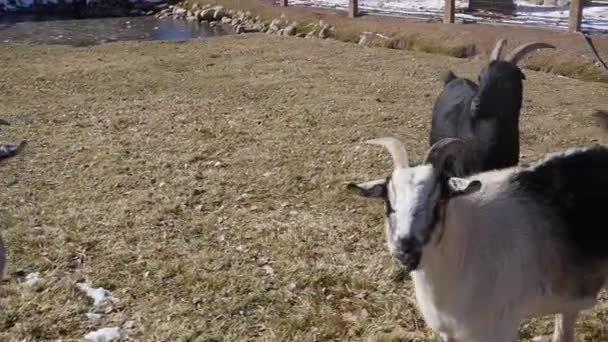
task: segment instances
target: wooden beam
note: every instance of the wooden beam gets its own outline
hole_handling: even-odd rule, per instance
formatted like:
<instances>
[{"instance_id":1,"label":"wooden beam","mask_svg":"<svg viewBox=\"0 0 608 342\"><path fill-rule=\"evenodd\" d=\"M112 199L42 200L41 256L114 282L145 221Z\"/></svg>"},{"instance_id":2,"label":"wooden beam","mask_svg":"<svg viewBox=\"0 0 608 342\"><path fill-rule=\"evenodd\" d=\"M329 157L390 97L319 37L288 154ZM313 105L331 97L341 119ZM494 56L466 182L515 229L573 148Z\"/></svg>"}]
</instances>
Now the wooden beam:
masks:
<instances>
[{"instance_id":1,"label":"wooden beam","mask_svg":"<svg viewBox=\"0 0 608 342\"><path fill-rule=\"evenodd\" d=\"M349 6L348 15L350 18L354 18L358 16L359 15L358 10L358 0L349 0Z\"/></svg>"},{"instance_id":2,"label":"wooden beam","mask_svg":"<svg viewBox=\"0 0 608 342\"><path fill-rule=\"evenodd\" d=\"M444 11L444 15L443 22L447 24L456 22L455 21L455 0L445 0Z\"/></svg>"},{"instance_id":3,"label":"wooden beam","mask_svg":"<svg viewBox=\"0 0 608 342\"><path fill-rule=\"evenodd\" d=\"M569 7L569 19L568 30L571 32L579 32L581 28L584 0L571 0Z\"/></svg>"},{"instance_id":4,"label":"wooden beam","mask_svg":"<svg viewBox=\"0 0 608 342\"><path fill-rule=\"evenodd\" d=\"M289 6L288 5L288 0L279 0L280 6L285 7Z\"/></svg>"}]
</instances>

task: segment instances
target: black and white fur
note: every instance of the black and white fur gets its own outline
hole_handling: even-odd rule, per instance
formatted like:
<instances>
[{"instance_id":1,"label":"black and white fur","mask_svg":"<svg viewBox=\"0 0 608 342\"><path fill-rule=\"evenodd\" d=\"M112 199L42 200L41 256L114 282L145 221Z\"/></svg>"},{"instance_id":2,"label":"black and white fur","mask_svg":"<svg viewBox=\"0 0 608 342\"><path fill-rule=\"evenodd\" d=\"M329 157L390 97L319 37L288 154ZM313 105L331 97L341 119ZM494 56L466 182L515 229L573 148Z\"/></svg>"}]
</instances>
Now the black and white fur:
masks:
<instances>
[{"instance_id":1,"label":"black and white fur","mask_svg":"<svg viewBox=\"0 0 608 342\"><path fill-rule=\"evenodd\" d=\"M418 306L427 324L447 341L500 342L516 342L519 323L526 317L557 314L553 342L574 342L574 325L579 311L594 306L599 291L605 287L608 276L608 235L603 208L608 202L608 147L599 145L552 154L532 165L485 172L462 178L461 155L465 151L463 142L456 139L443 139L432 146L424 163L414 167L409 167L406 151L398 140L391 138L380 138L368 142L386 147L393 157L395 168L390 177L348 186L364 197L383 198L387 206L386 224L387 242L391 255L409 270L413 279Z\"/></svg>"},{"instance_id":2,"label":"black and white fur","mask_svg":"<svg viewBox=\"0 0 608 342\"><path fill-rule=\"evenodd\" d=\"M464 161L463 165L466 174L514 166L519 162L520 145L519 122L523 96L523 82L525 75L516 64L528 54L538 49L554 47L545 43L528 43L513 49L502 61L501 52L507 40L498 41L491 55L489 63L479 74L479 86L469 79L457 77L453 72L449 71L443 80L443 89L433 106L430 137L430 146L444 138L457 138L465 141L468 151L463 155Z\"/></svg>"}]
</instances>

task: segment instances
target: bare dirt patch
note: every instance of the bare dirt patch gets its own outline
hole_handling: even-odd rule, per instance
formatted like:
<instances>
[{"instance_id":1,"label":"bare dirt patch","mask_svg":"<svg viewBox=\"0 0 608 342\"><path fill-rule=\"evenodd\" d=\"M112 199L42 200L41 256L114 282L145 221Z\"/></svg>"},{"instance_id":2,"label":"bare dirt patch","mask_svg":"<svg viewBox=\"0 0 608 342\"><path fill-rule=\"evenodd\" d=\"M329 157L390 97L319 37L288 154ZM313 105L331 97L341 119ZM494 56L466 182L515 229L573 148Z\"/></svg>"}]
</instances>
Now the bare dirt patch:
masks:
<instances>
[{"instance_id":1,"label":"bare dirt patch","mask_svg":"<svg viewBox=\"0 0 608 342\"><path fill-rule=\"evenodd\" d=\"M15 274L0 295L0 338L7 340L81 339L88 332L109 326L120 326L130 339L145 341L232 341L249 339L283 341L386 339L407 335L422 342L432 337L417 313L410 282L395 283L391 277L393 266L384 245L381 204L354 198L345 192L343 183L386 174L391 162L383 151L361 145L365 139L391 134L402 138L414 158L421 158L427 145L431 107L441 88L438 76L449 67L473 79L482 64L442 56L394 50L364 48L354 44L253 34L182 43L116 43L87 48L3 45L0 49L1 90L0 116L13 124L1 134L4 141L30 140L26 153L2 164L2 230L8 251L9 273ZM608 85L561 78L528 70L522 119L524 162L568 146L608 141L594 121L593 110L608 108ZM96 323L86 319L91 302L75 285L85 279L112 292L118 303ZM608 340L608 307L605 303L579 320L578 331L585 341ZM522 325L522 339L551 329L546 318ZM40 271L40 281L30 289L20 284L19 274Z\"/></svg>"}]
</instances>

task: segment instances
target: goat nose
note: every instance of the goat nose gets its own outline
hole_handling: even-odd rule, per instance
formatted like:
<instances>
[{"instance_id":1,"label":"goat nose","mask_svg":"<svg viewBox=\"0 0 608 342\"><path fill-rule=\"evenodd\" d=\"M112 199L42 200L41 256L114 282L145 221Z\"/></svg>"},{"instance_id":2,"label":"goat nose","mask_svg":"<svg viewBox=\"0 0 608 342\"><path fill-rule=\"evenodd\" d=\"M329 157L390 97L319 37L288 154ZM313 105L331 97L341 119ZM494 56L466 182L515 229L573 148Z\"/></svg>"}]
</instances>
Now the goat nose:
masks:
<instances>
[{"instance_id":1,"label":"goat nose","mask_svg":"<svg viewBox=\"0 0 608 342\"><path fill-rule=\"evenodd\" d=\"M406 268L407 272L411 272L417 268L419 264L421 256L421 252L417 246L417 242L412 239L401 239L396 245L394 253L394 258L402 265Z\"/></svg>"}]
</instances>

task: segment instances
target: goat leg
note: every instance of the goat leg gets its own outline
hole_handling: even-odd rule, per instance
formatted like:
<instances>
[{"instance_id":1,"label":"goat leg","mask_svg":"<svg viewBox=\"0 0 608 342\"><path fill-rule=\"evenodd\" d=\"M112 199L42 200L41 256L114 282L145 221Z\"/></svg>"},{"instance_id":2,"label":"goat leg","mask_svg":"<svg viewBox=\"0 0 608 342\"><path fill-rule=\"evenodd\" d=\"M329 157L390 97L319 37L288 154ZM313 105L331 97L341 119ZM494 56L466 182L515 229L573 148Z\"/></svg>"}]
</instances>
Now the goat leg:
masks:
<instances>
[{"instance_id":1,"label":"goat leg","mask_svg":"<svg viewBox=\"0 0 608 342\"><path fill-rule=\"evenodd\" d=\"M554 332L552 342L574 342L574 333L575 323L579 312L564 312L560 314L556 315L555 319Z\"/></svg>"},{"instance_id":2,"label":"goat leg","mask_svg":"<svg viewBox=\"0 0 608 342\"><path fill-rule=\"evenodd\" d=\"M555 316L553 337L547 336L539 336L534 338L532 342L574 342L574 333L575 323L579 312L565 312L555 315Z\"/></svg>"}]
</instances>

